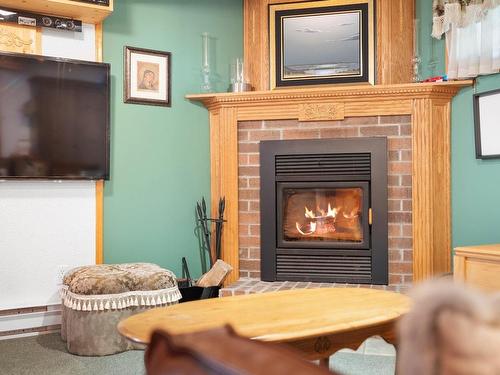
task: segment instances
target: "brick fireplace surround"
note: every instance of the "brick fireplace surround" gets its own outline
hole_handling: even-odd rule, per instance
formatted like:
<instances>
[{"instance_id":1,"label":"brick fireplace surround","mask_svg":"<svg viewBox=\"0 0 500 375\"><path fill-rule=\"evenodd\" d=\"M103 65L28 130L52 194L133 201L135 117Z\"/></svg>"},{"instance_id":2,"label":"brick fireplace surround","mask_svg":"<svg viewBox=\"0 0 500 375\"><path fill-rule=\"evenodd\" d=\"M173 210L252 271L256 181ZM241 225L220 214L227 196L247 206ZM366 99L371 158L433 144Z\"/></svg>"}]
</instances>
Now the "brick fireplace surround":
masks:
<instances>
[{"instance_id":1,"label":"brick fireplace surround","mask_svg":"<svg viewBox=\"0 0 500 375\"><path fill-rule=\"evenodd\" d=\"M226 216L227 221L222 241L223 259L235 268L220 295L242 294L297 288L342 286L347 285L300 282L264 282L260 280L260 216L259 141L264 140L287 140L382 136L388 138L388 187L389 285L371 287L402 291L415 282L450 271L451 232L450 225L450 101L460 88L471 84L468 80L441 84L413 84L340 87L266 91L235 94L215 94L189 95L188 99L202 102L210 112L211 171L212 185L211 201L214 208L220 196L227 196Z\"/></svg>"},{"instance_id":2,"label":"brick fireplace surround","mask_svg":"<svg viewBox=\"0 0 500 375\"><path fill-rule=\"evenodd\" d=\"M389 160L388 164L389 258L389 285L399 288L412 282L412 274L411 181L411 116L382 116L378 117L354 117L339 121L301 122L294 120L254 121L246 121L238 123L239 207L239 240L240 278L260 279L260 228L259 195L260 191L259 160L259 141L264 140L286 140L384 136L388 137Z\"/></svg>"}]
</instances>

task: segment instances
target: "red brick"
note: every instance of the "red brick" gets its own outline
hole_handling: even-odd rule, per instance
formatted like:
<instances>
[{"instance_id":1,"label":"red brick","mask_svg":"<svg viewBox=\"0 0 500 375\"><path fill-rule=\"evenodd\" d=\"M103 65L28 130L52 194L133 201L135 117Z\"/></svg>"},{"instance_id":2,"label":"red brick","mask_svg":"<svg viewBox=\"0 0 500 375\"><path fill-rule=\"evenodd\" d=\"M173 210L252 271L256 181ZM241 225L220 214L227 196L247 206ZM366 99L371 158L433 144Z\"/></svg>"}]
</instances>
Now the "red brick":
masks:
<instances>
[{"instance_id":1,"label":"red brick","mask_svg":"<svg viewBox=\"0 0 500 375\"><path fill-rule=\"evenodd\" d=\"M240 268L241 270L254 271L259 271L260 269L260 261L258 260L240 260Z\"/></svg>"},{"instance_id":2,"label":"red brick","mask_svg":"<svg viewBox=\"0 0 500 375\"><path fill-rule=\"evenodd\" d=\"M412 128L410 124L405 124L407 125L400 125L399 129L400 131L399 135L400 134L402 136L411 136L412 132Z\"/></svg>"},{"instance_id":3,"label":"red brick","mask_svg":"<svg viewBox=\"0 0 500 375\"><path fill-rule=\"evenodd\" d=\"M261 129L263 125L263 121L243 121L238 123L238 128L242 130L259 129Z\"/></svg>"},{"instance_id":4,"label":"red brick","mask_svg":"<svg viewBox=\"0 0 500 375\"><path fill-rule=\"evenodd\" d=\"M389 199L411 199L412 190L408 187L389 187L388 190L388 195Z\"/></svg>"},{"instance_id":5,"label":"red brick","mask_svg":"<svg viewBox=\"0 0 500 375\"><path fill-rule=\"evenodd\" d=\"M248 141L249 139L249 133L248 131L240 130L238 132L238 141Z\"/></svg>"},{"instance_id":6,"label":"red brick","mask_svg":"<svg viewBox=\"0 0 500 375\"><path fill-rule=\"evenodd\" d=\"M253 236L259 236L260 234L260 225L250 225L249 230L249 234Z\"/></svg>"},{"instance_id":7,"label":"red brick","mask_svg":"<svg viewBox=\"0 0 500 375\"><path fill-rule=\"evenodd\" d=\"M320 122L312 121L307 121L303 122L298 122L300 128L312 128L317 129L328 128L338 126L344 126L342 122L343 121L318 121Z\"/></svg>"},{"instance_id":8,"label":"red brick","mask_svg":"<svg viewBox=\"0 0 500 375\"><path fill-rule=\"evenodd\" d=\"M280 139L280 131L274 130L253 130L249 131L249 138L251 141L272 140Z\"/></svg>"},{"instance_id":9,"label":"red brick","mask_svg":"<svg viewBox=\"0 0 500 375\"><path fill-rule=\"evenodd\" d=\"M286 129L297 128L299 124L297 120L271 120L269 121L264 121L263 124L263 128L266 129Z\"/></svg>"},{"instance_id":10,"label":"red brick","mask_svg":"<svg viewBox=\"0 0 500 375\"><path fill-rule=\"evenodd\" d=\"M251 248L253 249L249 249L249 259L255 259L260 260L260 249L258 248Z\"/></svg>"},{"instance_id":11,"label":"red brick","mask_svg":"<svg viewBox=\"0 0 500 375\"><path fill-rule=\"evenodd\" d=\"M403 238L404 237L412 237L412 225L410 224L404 224L406 225L402 225Z\"/></svg>"},{"instance_id":12,"label":"red brick","mask_svg":"<svg viewBox=\"0 0 500 375\"><path fill-rule=\"evenodd\" d=\"M391 115L387 116L380 116L379 118L380 124L407 124L411 123L411 116L407 115Z\"/></svg>"},{"instance_id":13,"label":"red brick","mask_svg":"<svg viewBox=\"0 0 500 375\"><path fill-rule=\"evenodd\" d=\"M310 130L304 129L294 129L290 130L283 130L282 140L283 139L314 139L319 138L320 132L319 130L313 130L315 129Z\"/></svg>"},{"instance_id":14,"label":"red brick","mask_svg":"<svg viewBox=\"0 0 500 375\"><path fill-rule=\"evenodd\" d=\"M257 142L249 143L242 143L240 142L238 146L238 151L241 153L254 153L259 152L259 145Z\"/></svg>"},{"instance_id":15,"label":"red brick","mask_svg":"<svg viewBox=\"0 0 500 375\"><path fill-rule=\"evenodd\" d=\"M389 151L389 158L388 156L389 161L400 161L400 151L396 150L395 151L393 150L394 151Z\"/></svg>"},{"instance_id":16,"label":"red brick","mask_svg":"<svg viewBox=\"0 0 500 375\"><path fill-rule=\"evenodd\" d=\"M412 144L411 139L412 138L389 138L388 140L388 144L389 150L407 150L411 149Z\"/></svg>"},{"instance_id":17,"label":"red brick","mask_svg":"<svg viewBox=\"0 0 500 375\"><path fill-rule=\"evenodd\" d=\"M238 182L238 187L241 188L245 188L249 187L249 183L248 178L243 177L239 177Z\"/></svg>"},{"instance_id":18,"label":"red brick","mask_svg":"<svg viewBox=\"0 0 500 375\"><path fill-rule=\"evenodd\" d=\"M240 274L240 278L248 278L249 276L249 272L245 270L240 269L239 276Z\"/></svg>"},{"instance_id":19,"label":"red brick","mask_svg":"<svg viewBox=\"0 0 500 375\"><path fill-rule=\"evenodd\" d=\"M248 235L250 234L249 225L241 224L239 226L239 234L240 236L244 235Z\"/></svg>"},{"instance_id":20,"label":"red brick","mask_svg":"<svg viewBox=\"0 0 500 375\"><path fill-rule=\"evenodd\" d=\"M238 156L238 165L241 166L245 166L249 164L249 159L248 154L241 154L241 152Z\"/></svg>"},{"instance_id":21,"label":"red brick","mask_svg":"<svg viewBox=\"0 0 500 375\"><path fill-rule=\"evenodd\" d=\"M391 186L399 186L400 184L400 176L396 175L389 175L388 178L388 185Z\"/></svg>"},{"instance_id":22,"label":"red brick","mask_svg":"<svg viewBox=\"0 0 500 375\"><path fill-rule=\"evenodd\" d=\"M389 283L390 285L401 284L403 283L403 276L399 274L390 274L389 277Z\"/></svg>"},{"instance_id":23,"label":"red brick","mask_svg":"<svg viewBox=\"0 0 500 375\"><path fill-rule=\"evenodd\" d=\"M248 154L248 164L250 165L254 165L259 166L260 164L260 159L259 154Z\"/></svg>"},{"instance_id":24,"label":"red brick","mask_svg":"<svg viewBox=\"0 0 500 375\"><path fill-rule=\"evenodd\" d=\"M255 212L259 212L260 210L260 202L258 201L250 201L250 211Z\"/></svg>"},{"instance_id":25,"label":"red brick","mask_svg":"<svg viewBox=\"0 0 500 375\"><path fill-rule=\"evenodd\" d=\"M380 119L376 116L368 117L370 116L366 116L364 117L348 117L343 120L343 125L372 125L378 124L379 120Z\"/></svg>"},{"instance_id":26,"label":"red brick","mask_svg":"<svg viewBox=\"0 0 500 375\"><path fill-rule=\"evenodd\" d=\"M412 262L413 260L413 251L411 250L403 250L403 260L406 262Z\"/></svg>"},{"instance_id":27,"label":"red brick","mask_svg":"<svg viewBox=\"0 0 500 375\"><path fill-rule=\"evenodd\" d=\"M388 233L389 237L398 237L402 235L402 229L400 224L389 224L388 227Z\"/></svg>"},{"instance_id":28,"label":"red brick","mask_svg":"<svg viewBox=\"0 0 500 375\"><path fill-rule=\"evenodd\" d=\"M405 211L412 211L412 201L410 200L403 200L402 203L402 210Z\"/></svg>"},{"instance_id":29,"label":"red brick","mask_svg":"<svg viewBox=\"0 0 500 375\"><path fill-rule=\"evenodd\" d=\"M388 219L390 223L412 223L412 214L408 212L394 212L388 214Z\"/></svg>"},{"instance_id":30,"label":"red brick","mask_svg":"<svg viewBox=\"0 0 500 375\"><path fill-rule=\"evenodd\" d=\"M353 137L357 137L359 134L359 128L357 127L338 127L334 128L324 128L320 129L320 138L332 138Z\"/></svg>"},{"instance_id":31,"label":"red brick","mask_svg":"<svg viewBox=\"0 0 500 375\"><path fill-rule=\"evenodd\" d=\"M388 200L388 211L391 212L397 211L401 211L401 200L397 199L392 199Z\"/></svg>"},{"instance_id":32,"label":"red brick","mask_svg":"<svg viewBox=\"0 0 500 375\"><path fill-rule=\"evenodd\" d=\"M249 210L249 201L243 200L239 200L238 202L239 206L239 208L238 206L239 211L244 212L248 212Z\"/></svg>"},{"instance_id":33,"label":"red brick","mask_svg":"<svg viewBox=\"0 0 500 375\"><path fill-rule=\"evenodd\" d=\"M405 186L410 187L412 186L412 176L410 175L405 175L401 176L401 186Z\"/></svg>"},{"instance_id":34,"label":"red brick","mask_svg":"<svg viewBox=\"0 0 500 375\"><path fill-rule=\"evenodd\" d=\"M413 263L393 262L389 262L389 272L390 274L394 273L399 274L411 274L413 269L412 264Z\"/></svg>"},{"instance_id":35,"label":"red brick","mask_svg":"<svg viewBox=\"0 0 500 375\"><path fill-rule=\"evenodd\" d=\"M402 260L403 258L401 250L391 249L388 250L389 261L392 262L397 262Z\"/></svg>"},{"instance_id":36,"label":"red brick","mask_svg":"<svg viewBox=\"0 0 500 375\"><path fill-rule=\"evenodd\" d=\"M389 165L389 174L400 174L411 175L412 171L412 163L410 162L390 162Z\"/></svg>"},{"instance_id":37,"label":"red brick","mask_svg":"<svg viewBox=\"0 0 500 375\"><path fill-rule=\"evenodd\" d=\"M260 195L260 189L239 189L239 199L242 200L252 200L259 199Z\"/></svg>"},{"instance_id":38,"label":"red brick","mask_svg":"<svg viewBox=\"0 0 500 375\"><path fill-rule=\"evenodd\" d=\"M389 248L392 249L399 249L403 250L404 249L411 249L412 247L412 239L410 238L397 237L395 238L389 238Z\"/></svg>"},{"instance_id":39,"label":"red brick","mask_svg":"<svg viewBox=\"0 0 500 375\"><path fill-rule=\"evenodd\" d=\"M412 161L412 151L410 150L401 150L401 160L404 161Z\"/></svg>"},{"instance_id":40,"label":"red brick","mask_svg":"<svg viewBox=\"0 0 500 375\"><path fill-rule=\"evenodd\" d=\"M240 212L239 215L239 222L242 224L260 224L260 214L256 213L250 213Z\"/></svg>"},{"instance_id":41,"label":"red brick","mask_svg":"<svg viewBox=\"0 0 500 375\"><path fill-rule=\"evenodd\" d=\"M239 255L240 259L249 259L249 249L247 248L239 248Z\"/></svg>"},{"instance_id":42,"label":"red brick","mask_svg":"<svg viewBox=\"0 0 500 375\"><path fill-rule=\"evenodd\" d=\"M378 125L376 126L361 127L360 130L360 134L363 136L390 136L399 135L399 126L395 125Z\"/></svg>"},{"instance_id":43,"label":"red brick","mask_svg":"<svg viewBox=\"0 0 500 375\"><path fill-rule=\"evenodd\" d=\"M244 236L240 236L239 241L240 246L259 246L260 244L260 238L258 237Z\"/></svg>"},{"instance_id":44,"label":"red brick","mask_svg":"<svg viewBox=\"0 0 500 375\"><path fill-rule=\"evenodd\" d=\"M260 169L259 167L251 166L240 166L238 170L238 172L241 177L246 176L259 177L260 173Z\"/></svg>"},{"instance_id":45,"label":"red brick","mask_svg":"<svg viewBox=\"0 0 500 375\"><path fill-rule=\"evenodd\" d=\"M260 271L250 271L249 273L249 277L254 278L260 279L261 274Z\"/></svg>"},{"instance_id":46,"label":"red brick","mask_svg":"<svg viewBox=\"0 0 500 375\"><path fill-rule=\"evenodd\" d=\"M249 178L248 179L248 186L251 188L260 188L260 178L256 177L251 177Z\"/></svg>"},{"instance_id":47,"label":"red brick","mask_svg":"<svg viewBox=\"0 0 500 375\"><path fill-rule=\"evenodd\" d=\"M411 274L409 275L404 275L403 278L403 283L406 284L411 284L413 281L413 275Z\"/></svg>"}]
</instances>

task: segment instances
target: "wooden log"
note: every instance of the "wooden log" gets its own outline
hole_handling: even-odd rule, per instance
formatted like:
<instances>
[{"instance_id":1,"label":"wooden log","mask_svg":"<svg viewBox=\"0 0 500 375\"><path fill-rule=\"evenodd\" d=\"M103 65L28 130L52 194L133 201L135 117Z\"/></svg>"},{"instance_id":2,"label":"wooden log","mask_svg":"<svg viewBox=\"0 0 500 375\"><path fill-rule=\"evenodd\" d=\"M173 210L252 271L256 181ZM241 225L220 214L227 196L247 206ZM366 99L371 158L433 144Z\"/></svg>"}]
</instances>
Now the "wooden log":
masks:
<instances>
[{"instance_id":1,"label":"wooden log","mask_svg":"<svg viewBox=\"0 0 500 375\"><path fill-rule=\"evenodd\" d=\"M234 269L231 265L219 259L210 270L206 273L197 281L196 285L202 287L207 287L218 286L222 284L226 278L231 272Z\"/></svg>"}]
</instances>

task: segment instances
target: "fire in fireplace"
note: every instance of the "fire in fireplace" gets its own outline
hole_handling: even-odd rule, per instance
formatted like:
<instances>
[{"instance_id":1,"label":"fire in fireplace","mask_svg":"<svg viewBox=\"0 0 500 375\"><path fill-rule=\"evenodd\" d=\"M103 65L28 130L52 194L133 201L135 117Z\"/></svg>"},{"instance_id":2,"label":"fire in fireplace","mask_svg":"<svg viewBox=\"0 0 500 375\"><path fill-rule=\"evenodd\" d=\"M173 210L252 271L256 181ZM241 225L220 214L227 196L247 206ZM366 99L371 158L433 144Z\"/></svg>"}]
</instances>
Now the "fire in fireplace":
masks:
<instances>
[{"instance_id":1,"label":"fire in fireplace","mask_svg":"<svg viewBox=\"0 0 500 375\"><path fill-rule=\"evenodd\" d=\"M261 277L267 281L281 280L327 281L386 284L387 280L387 149L385 138L358 138L346 139L286 141L261 141Z\"/></svg>"},{"instance_id":2,"label":"fire in fireplace","mask_svg":"<svg viewBox=\"0 0 500 375\"><path fill-rule=\"evenodd\" d=\"M346 242L359 243L363 242L363 230L362 225L363 211L363 189L350 187L352 188L287 188L283 190L283 241L306 241L326 243Z\"/></svg>"}]
</instances>

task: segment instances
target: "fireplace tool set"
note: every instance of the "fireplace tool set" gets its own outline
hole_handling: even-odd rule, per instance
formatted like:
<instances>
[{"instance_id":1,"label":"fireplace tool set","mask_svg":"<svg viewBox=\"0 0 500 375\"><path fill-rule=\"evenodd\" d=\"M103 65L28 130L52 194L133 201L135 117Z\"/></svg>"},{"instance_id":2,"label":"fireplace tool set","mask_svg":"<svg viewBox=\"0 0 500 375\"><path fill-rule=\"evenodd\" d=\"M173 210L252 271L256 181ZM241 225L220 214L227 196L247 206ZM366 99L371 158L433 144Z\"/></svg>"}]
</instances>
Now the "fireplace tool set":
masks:
<instances>
[{"instance_id":1,"label":"fireplace tool set","mask_svg":"<svg viewBox=\"0 0 500 375\"><path fill-rule=\"evenodd\" d=\"M197 220L201 228L204 251L207 251L211 269L202 276L194 285L190 275L186 259L183 256L182 261L183 278L179 282L179 286L183 297L181 302L185 302L199 299L212 298L217 297L221 285L227 276L232 270L231 266L220 259L221 255L221 246L223 227L225 220L224 215L226 204L225 197L219 199L218 210L218 218L209 218L207 214L207 206L204 198L196 204L196 208ZM212 238L215 237L215 241L212 252ZM215 224L215 229L212 236L212 225Z\"/></svg>"}]
</instances>

